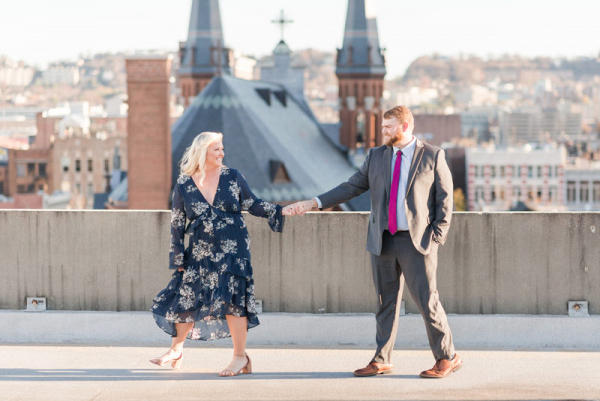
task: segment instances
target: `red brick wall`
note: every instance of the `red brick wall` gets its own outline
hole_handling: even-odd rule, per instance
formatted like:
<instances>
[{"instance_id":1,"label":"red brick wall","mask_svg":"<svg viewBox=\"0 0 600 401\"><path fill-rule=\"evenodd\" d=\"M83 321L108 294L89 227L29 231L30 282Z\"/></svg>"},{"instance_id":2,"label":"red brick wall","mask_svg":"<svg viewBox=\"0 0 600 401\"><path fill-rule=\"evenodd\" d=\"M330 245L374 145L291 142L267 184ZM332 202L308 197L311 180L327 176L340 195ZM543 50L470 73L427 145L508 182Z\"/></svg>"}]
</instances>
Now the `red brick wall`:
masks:
<instances>
[{"instance_id":1,"label":"red brick wall","mask_svg":"<svg viewBox=\"0 0 600 401\"><path fill-rule=\"evenodd\" d=\"M451 115L423 114L425 115L414 115L415 125L413 134L433 134L433 137L429 139L424 139L429 143L438 146L445 142L450 142L454 139L459 139L461 136L461 120L459 114Z\"/></svg>"},{"instance_id":2,"label":"red brick wall","mask_svg":"<svg viewBox=\"0 0 600 401\"><path fill-rule=\"evenodd\" d=\"M43 209L43 197L39 195L33 194L18 194L13 197L14 200L11 202L0 202L0 209Z\"/></svg>"},{"instance_id":3,"label":"red brick wall","mask_svg":"<svg viewBox=\"0 0 600 401\"><path fill-rule=\"evenodd\" d=\"M9 152L9 159L7 172L8 176L8 186L7 197L13 197L17 192L18 185L23 185L27 187L32 184L35 186L34 191L36 193L41 185L48 194L49 190L48 186L50 165L49 161L50 157L50 149L44 149L16 150L12 149ZM25 176L18 178L17 171L17 165L25 164ZM46 163L46 176L40 175L39 166L40 163ZM33 173L31 175L27 167L28 163L33 163L35 166Z\"/></svg>"},{"instance_id":4,"label":"red brick wall","mask_svg":"<svg viewBox=\"0 0 600 401\"><path fill-rule=\"evenodd\" d=\"M169 205L171 184L171 144L169 94L169 77L171 65L171 60L167 58L132 58L126 60L128 99L129 108L127 129L128 137L127 142L128 164L128 209L168 209Z\"/></svg>"},{"instance_id":5,"label":"red brick wall","mask_svg":"<svg viewBox=\"0 0 600 401\"><path fill-rule=\"evenodd\" d=\"M36 121L37 133L35 141L31 148L38 149L49 149L51 142L51 136L56 134L55 127L62 118L50 117L44 117L42 112L36 114Z\"/></svg>"},{"instance_id":6,"label":"red brick wall","mask_svg":"<svg viewBox=\"0 0 600 401\"><path fill-rule=\"evenodd\" d=\"M200 76L180 76L179 80L181 96L184 100L185 107L189 106L190 101L190 97L194 97L198 95L208 84L212 79L214 75L204 75Z\"/></svg>"},{"instance_id":7,"label":"red brick wall","mask_svg":"<svg viewBox=\"0 0 600 401\"><path fill-rule=\"evenodd\" d=\"M8 182L7 178L8 178L7 170L7 166L0 166L0 183L2 183L2 190L0 190L0 195L2 195L7 196L8 190Z\"/></svg>"},{"instance_id":8,"label":"red brick wall","mask_svg":"<svg viewBox=\"0 0 600 401\"><path fill-rule=\"evenodd\" d=\"M368 76L356 77L339 76L340 120L340 144L352 149L356 148L356 118L360 110L365 111L365 123L364 146L367 150L368 148L382 145L381 126L383 110L380 101L383 94L383 77L376 76L372 77ZM349 110L346 98L350 96L356 98L356 106L355 110ZM374 98L374 103L371 110L366 110L364 99L366 96Z\"/></svg>"}]
</instances>

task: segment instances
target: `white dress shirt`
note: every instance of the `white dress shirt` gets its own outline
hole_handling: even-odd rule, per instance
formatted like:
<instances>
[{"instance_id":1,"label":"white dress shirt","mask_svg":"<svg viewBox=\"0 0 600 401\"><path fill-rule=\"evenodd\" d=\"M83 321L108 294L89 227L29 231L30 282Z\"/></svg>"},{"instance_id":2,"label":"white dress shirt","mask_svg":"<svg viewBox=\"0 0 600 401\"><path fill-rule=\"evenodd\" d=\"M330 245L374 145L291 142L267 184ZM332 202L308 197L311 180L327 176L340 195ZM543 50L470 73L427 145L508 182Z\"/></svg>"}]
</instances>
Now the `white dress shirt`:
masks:
<instances>
[{"instance_id":1,"label":"white dress shirt","mask_svg":"<svg viewBox=\"0 0 600 401\"><path fill-rule=\"evenodd\" d=\"M405 203L406 193L408 181L408 176L414 153L416 144L416 138L413 136L411 140L402 150L401 174L399 182L397 202L397 229L400 231L404 231L409 229L404 205ZM393 155L390 168L391 168L391 178L393 181L393 176L394 168L397 157L397 153L400 148L393 146ZM315 197L319 209L322 208L322 204L319 198Z\"/></svg>"}]
</instances>

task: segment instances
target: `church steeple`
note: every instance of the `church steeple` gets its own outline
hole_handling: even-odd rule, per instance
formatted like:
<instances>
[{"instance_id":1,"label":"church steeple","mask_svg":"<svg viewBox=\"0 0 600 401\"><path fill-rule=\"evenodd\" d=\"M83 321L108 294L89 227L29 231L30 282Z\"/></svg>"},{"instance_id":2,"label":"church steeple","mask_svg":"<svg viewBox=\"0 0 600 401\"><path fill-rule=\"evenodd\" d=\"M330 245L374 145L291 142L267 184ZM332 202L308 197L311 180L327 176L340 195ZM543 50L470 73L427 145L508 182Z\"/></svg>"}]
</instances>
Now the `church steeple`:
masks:
<instances>
[{"instance_id":1,"label":"church steeple","mask_svg":"<svg viewBox=\"0 0 600 401\"><path fill-rule=\"evenodd\" d=\"M215 75L231 74L230 61L231 63L230 50L224 47L224 41L218 0L193 0L188 33L188 38L186 42L180 42L180 67L178 72L181 91L181 95L185 100L185 106L189 104L190 98L197 96Z\"/></svg>"},{"instance_id":2,"label":"church steeple","mask_svg":"<svg viewBox=\"0 0 600 401\"><path fill-rule=\"evenodd\" d=\"M348 6L343 44L342 48L338 50L336 65L336 72L339 82L340 114L340 143L350 149L361 147L368 148L381 145L382 141L380 130L382 114L382 109L383 78L386 74L385 61L383 50L379 45L376 18L367 18L365 0L348 0Z\"/></svg>"}]
</instances>

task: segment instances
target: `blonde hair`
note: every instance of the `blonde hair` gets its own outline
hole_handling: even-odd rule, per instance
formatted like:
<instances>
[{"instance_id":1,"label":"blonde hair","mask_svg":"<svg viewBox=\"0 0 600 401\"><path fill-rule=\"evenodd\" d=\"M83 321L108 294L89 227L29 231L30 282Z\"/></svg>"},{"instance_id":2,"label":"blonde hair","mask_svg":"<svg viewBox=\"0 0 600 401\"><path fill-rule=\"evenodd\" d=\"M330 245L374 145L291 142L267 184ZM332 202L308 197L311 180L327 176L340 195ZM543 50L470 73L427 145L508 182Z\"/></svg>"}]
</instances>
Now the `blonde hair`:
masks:
<instances>
[{"instance_id":1,"label":"blonde hair","mask_svg":"<svg viewBox=\"0 0 600 401\"><path fill-rule=\"evenodd\" d=\"M207 150L210 145L215 142L223 139L223 134L216 132L203 132L197 136L186 150L180 162L180 174L185 175L191 175L197 171L200 171L199 184L202 185L205 177L205 167Z\"/></svg>"}]
</instances>

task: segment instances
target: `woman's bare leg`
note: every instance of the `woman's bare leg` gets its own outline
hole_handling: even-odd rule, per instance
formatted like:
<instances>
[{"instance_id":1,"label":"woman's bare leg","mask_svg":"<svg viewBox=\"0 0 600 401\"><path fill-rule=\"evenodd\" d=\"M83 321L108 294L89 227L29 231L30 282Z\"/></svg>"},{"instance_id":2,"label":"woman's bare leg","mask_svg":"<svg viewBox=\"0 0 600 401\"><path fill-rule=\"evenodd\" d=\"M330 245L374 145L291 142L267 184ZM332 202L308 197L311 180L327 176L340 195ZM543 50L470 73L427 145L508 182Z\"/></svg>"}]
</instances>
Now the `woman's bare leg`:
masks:
<instances>
[{"instance_id":1,"label":"woman's bare leg","mask_svg":"<svg viewBox=\"0 0 600 401\"><path fill-rule=\"evenodd\" d=\"M172 338L172 342L171 349L177 351L177 355L182 350L185 340L187 336L194 326L194 323L176 323L175 325L177 333L177 336Z\"/></svg>"},{"instance_id":2,"label":"woman's bare leg","mask_svg":"<svg viewBox=\"0 0 600 401\"><path fill-rule=\"evenodd\" d=\"M163 365L166 361L178 358L182 351L185 340L188 334L192 329L194 327L194 323L176 323L175 325L177 333L177 336L172 338L172 342L171 346L167 352L160 357L151 359L151 362L159 365Z\"/></svg>"},{"instance_id":3,"label":"woman's bare leg","mask_svg":"<svg viewBox=\"0 0 600 401\"><path fill-rule=\"evenodd\" d=\"M231 362L225 370L221 372L221 375L227 376L231 375L231 372L236 373L244 367L248 361L246 357L247 324L247 317L237 317L230 315L226 315L227 321L232 338L234 350L234 355Z\"/></svg>"}]
</instances>

